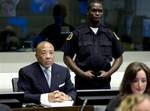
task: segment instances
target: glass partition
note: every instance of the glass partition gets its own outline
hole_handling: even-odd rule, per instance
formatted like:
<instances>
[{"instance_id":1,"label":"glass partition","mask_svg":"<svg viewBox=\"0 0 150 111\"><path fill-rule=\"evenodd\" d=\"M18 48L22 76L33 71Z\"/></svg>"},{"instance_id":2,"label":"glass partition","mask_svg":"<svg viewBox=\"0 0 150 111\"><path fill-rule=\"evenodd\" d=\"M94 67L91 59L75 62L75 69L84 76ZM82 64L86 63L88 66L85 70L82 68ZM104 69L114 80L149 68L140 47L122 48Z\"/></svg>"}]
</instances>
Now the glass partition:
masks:
<instances>
[{"instance_id":1,"label":"glass partition","mask_svg":"<svg viewBox=\"0 0 150 111\"><path fill-rule=\"evenodd\" d=\"M13 52L15 51L19 52L26 51L34 51L35 46L38 41L43 40L42 35L43 31L49 26L57 21L57 25L61 24L64 19L65 24L58 28L59 33L53 33L57 30L52 30L55 28L51 28L45 33L51 33L46 36L52 36L52 42L56 48L56 50L60 50L60 46L68 35L74 28L80 24L85 22L86 20L87 4L87 0L1 0L0 3L1 12L0 13L0 52L5 52L9 51ZM145 51L150 50L150 22L149 5L150 1L148 0L140 1L142 0L104 0L104 12L103 23L109 27L117 34L124 46L125 50L132 51ZM60 3L61 7L54 7ZM44 38L45 40L48 38Z\"/></svg>"}]
</instances>

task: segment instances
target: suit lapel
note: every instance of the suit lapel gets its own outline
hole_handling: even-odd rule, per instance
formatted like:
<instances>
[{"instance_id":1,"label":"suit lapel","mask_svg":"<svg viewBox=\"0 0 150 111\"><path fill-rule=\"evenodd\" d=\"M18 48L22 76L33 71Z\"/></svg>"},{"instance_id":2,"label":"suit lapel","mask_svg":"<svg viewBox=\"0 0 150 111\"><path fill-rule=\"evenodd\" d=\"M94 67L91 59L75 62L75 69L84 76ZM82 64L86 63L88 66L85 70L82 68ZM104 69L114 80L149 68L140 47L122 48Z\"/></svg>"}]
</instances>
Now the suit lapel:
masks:
<instances>
[{"instance_id":1,"label":"suit lapel","mask_svg":"<svg viewBox=\"0 0 150 111\"><path fill-rule=\"evenodd\" d=\"M53 90L57 89L60 81L58 80L60 80L59 77L60 79L59 75L60 76L58 72L58 69L56 64L53 64L52 66L51 75L52 73L51 84L51 90Z\"/></svg>"},{"instance_id":2,"label":"suit lapel","mask_svg":"<svg viewBox=\"0 0 150 111\"><path fill-rule=\"evenodd\" d=\"M37 66L35 68L35 74L37 74L36 79L37 77L37 84L39 80L40 81L43 81L38 83L42 83L38 85L40 85L40 86L43 90L43 92L46 92L44 91L49 92L50 89L48 85L47 81L41 68L37 62Z\"/></svg>"}]
</instances>

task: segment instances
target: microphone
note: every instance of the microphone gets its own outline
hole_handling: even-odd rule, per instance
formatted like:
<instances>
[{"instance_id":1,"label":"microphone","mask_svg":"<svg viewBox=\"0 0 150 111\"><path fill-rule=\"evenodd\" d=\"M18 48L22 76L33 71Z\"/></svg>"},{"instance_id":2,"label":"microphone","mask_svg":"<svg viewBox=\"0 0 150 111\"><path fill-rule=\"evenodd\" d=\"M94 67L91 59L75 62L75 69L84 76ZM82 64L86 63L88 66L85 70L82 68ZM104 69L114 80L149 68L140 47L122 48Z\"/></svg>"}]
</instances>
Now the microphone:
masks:
<instances>
[{"instance_id":1,"label":"microphone","mask_svg":"<svg viewBox=\"0 0 150 111\"><path fill-rule=\"evenodd\" d=\"M87 103L88 99L86 98L84 101L82 106L81 107L80 111L83 111Z\"/></svg>"}]
</instances>

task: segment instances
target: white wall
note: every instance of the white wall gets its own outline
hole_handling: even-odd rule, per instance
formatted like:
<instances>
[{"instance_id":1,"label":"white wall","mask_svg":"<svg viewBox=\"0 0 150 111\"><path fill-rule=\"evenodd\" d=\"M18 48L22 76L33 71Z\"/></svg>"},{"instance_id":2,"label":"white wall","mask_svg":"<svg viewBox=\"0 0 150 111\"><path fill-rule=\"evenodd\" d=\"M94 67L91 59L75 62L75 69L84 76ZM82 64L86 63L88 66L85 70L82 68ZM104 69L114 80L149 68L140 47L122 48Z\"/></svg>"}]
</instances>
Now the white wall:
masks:
<instances>
[{"instance_id":1,"label":"white wall","mask_svg":"<svg viewBox=\"0 0 150 111\"><path fill-rule=\"evenodd\" d=\"M17 53L8 52L4 53L0 53L0 91L12 91L12 87L11 80L13 77L18 77L18 72L20 68L33 62L36 61L35 56L34 57L35 53L33 52L19 52ZM112 75L112 77L111 84L112 88L118 88L122 79L124 72L124 71L128 64L134 61L136 61L143 62L149 66L150 66L150 52L142 52L138 51L136 52L126 52L123 54L124 60L123 64L121 66L117 72ZM56 57L55 59L56 63L66 66L65 65L62 60L63 54L62 52L56 52ZM74 82L74 74L75 73L71 72L72 81Z\"/></svg>"}]
</instances>

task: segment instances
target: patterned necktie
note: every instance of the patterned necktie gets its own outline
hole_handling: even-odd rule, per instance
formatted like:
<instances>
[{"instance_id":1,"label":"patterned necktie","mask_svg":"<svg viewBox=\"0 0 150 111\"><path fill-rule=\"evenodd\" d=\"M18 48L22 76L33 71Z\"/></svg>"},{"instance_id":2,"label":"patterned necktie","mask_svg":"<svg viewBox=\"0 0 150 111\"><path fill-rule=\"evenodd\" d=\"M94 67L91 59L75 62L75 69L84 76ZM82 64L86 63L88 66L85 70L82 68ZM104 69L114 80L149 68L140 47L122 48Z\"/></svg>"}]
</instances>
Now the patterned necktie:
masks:
<instances>
[{"instance_id":1,"label":"patterned necktie","mask_svg":"<svg viewBox=\"0 0 150 111\"><path fill-rule=\"evenodd\" d=\"M51 86L51 73L49 69L45 69L44 71L46 75L46 77L49 87Z\"/></svg>"}]
</instances>

